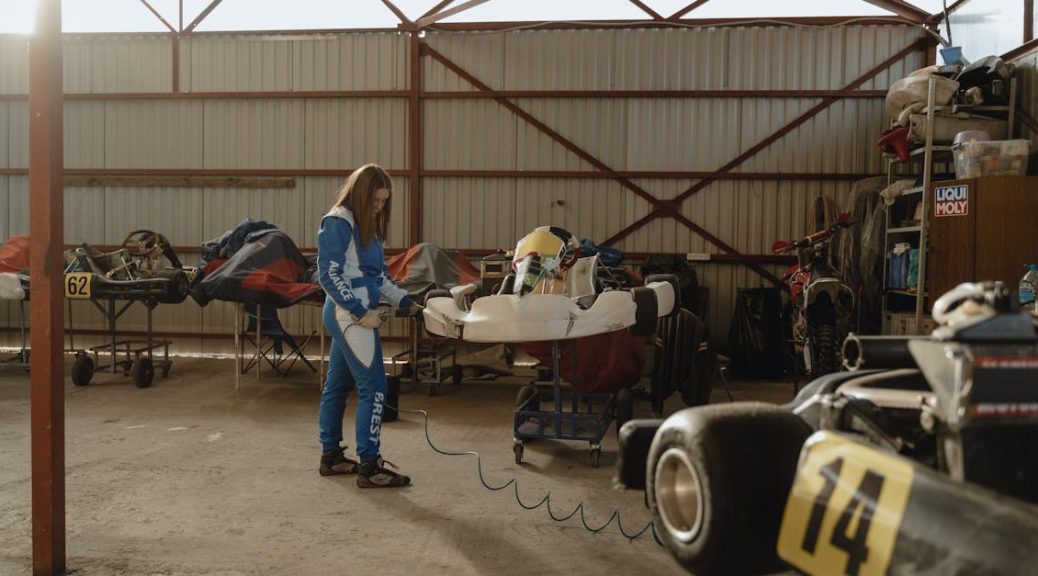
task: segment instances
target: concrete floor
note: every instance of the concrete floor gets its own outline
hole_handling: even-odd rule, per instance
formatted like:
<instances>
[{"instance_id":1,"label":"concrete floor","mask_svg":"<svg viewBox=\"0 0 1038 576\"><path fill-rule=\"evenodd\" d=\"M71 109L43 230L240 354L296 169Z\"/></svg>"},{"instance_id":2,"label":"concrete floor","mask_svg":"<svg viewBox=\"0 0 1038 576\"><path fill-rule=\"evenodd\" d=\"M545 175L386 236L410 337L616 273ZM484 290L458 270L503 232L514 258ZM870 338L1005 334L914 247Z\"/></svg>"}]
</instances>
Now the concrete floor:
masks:
<instances>
[{"instance_id":1,"label":"concrete floor","mask_svg":"<svg viewBox=\"0 0 1038 576\"><path fill-rule=\"evenodd\" d=\"M413 486L400 490L359 490L351 477L321 478L316 471L319 454L315 423L319 395L318 378L297 367L287 379L267 374L259 383L249 376L235 392L231 360L177 359L168 379L157 378L151 389L136 389L129 378L98 374L87 388L66 387L67 565L71 575L185 575L476 574L679 574L685 573L648 535L629 543L612 525L599 535L586 532L578 519L554 523L543 508L527 512L516 503L511 489L491 493L479 484L474 458L439 456L426 445L420 417L407 415L383 428L383 454L413 477ZM430 411L432 440L445 449L480 451L487 480L499 485L516 476L523 501L535 504L550 490L555 514L567 514L583 499L589 525L600 525L619 507L627 531L639 530L651 519L640 492L612 488L616 435L607 433L599 470L588 466L586 444L548 441L527 445L524 466L515 465L512 452L511 413L520 380L509 379L492 382L469 381L428 398L424 389L403 390L400 406ZM0 365L0 574L14 576L31 574L30 442L28 377L23 370ZM732 383L737 399L789 400L792 386L779 383ZM345 426L352 431L352 397ZM647 416L648 405L639 403L639 416ZM714 401L724 400L723 392L715 390ZM682 407L674 396L670 410Z\"/></svg>"}]
</instances>

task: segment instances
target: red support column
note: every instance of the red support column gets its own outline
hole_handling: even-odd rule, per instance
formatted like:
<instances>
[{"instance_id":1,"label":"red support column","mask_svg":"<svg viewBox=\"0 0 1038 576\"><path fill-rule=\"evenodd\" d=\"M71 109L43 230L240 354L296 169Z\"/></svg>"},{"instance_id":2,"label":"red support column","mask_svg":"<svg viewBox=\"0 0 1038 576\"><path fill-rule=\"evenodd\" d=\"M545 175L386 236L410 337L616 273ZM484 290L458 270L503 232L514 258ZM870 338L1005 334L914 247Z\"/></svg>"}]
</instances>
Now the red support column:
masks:
<instances>
[{"instance_id":1,"label":"red support column","mask_svg":"<svg viewBox=\"0 0 1038 576\"><path fill-rule=\"evenodd\" d=\"M63 321L63 145L61 0L40 0L35 31L29 42L30 83L29 124L30 238L31 301L30 308L31 342L31 430L33 575L64 575L66 561L65 500Z\"/></svg>"},{"instance_id":2,"label":"red support column","mask_svg":"<svg viewBox=\"0 0 1038 576\"><path fill-rule=\"evenodd\" d=\"M421 64L421 40L417 31L411 31L410 36L409 140L409 196L408 200L409 216L408 243L412 246L420 242L421 232L420 226L421 196L420 175L421 169L421 104L420 100Z\"/></svg>"}]
</instances>

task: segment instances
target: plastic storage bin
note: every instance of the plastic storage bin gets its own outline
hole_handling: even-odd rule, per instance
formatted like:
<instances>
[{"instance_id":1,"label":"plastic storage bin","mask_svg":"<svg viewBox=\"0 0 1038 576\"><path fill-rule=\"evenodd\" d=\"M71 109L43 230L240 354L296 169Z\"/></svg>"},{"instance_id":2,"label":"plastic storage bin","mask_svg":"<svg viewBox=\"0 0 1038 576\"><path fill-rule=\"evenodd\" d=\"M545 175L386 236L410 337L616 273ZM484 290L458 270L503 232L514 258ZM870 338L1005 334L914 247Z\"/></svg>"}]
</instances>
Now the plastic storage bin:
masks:
<instances>
[{"instance_id":1,"label":"plastic storage bin","mask_svg":"<svg viewBox=\"0 0 1038 576\"><path fill-rule=\"evenodd\" d=\"M1023 139L999 141L966 141L953 146L956 179L961 179L991 176L1026 175L1031 141Z\"/></svg>"}]
</instances>

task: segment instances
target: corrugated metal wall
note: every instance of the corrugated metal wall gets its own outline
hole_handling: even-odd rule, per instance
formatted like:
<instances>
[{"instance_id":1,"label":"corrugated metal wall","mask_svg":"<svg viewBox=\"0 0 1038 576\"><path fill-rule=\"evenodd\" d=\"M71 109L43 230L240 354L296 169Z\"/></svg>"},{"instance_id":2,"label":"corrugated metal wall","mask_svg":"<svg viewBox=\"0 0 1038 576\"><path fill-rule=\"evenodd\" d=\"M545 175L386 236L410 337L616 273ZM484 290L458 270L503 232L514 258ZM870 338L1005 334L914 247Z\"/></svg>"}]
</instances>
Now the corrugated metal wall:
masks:
<instances>
[{"instance_id":1,"label":"corrugated metal wall","mask_svg":"<svg viewBox=\"0 0 1038 576\"><path fill-rule=\"evenodd\" d=\"M493 88L525 90L791 90L840 88L922 35L914 28L898 26L852 26L835 28L751 28L521 31L500 33L427 33L425 42ZM65 164L70 168L337 169L374 161L396 170L409 168L406 98L285 98L166 100L144 99L66 102ZM809 99L541 99L515 99L516 104L615 170L714 170L814 105ZM181 39L179 83L181 91L266 91L407 90L409 49L407 36L386 32L276 35L195 35ZM423 178L422 239L451 248L508 248L529 228L550 222L600 242L650 212L650 205L610 179ZM129 229L151 227L165 233L175 245L196 246L249 216L276 222L303 246L313 246L317 223L342 179L300 176L292 189L71 188L66 191L66 242L118 243ZM590 165L490 99L422 101L423 168L433 170L592 170ZM773 239L801 234L807 205L821 193L842 204L850 191L849 183L726 181L713 184L683 204L684 214L742 252L763 253ZM874 143L883 125L881 100L853 98L833 106L737 169L750 172L882 172ZM65 87L71 93L146 93L172 90L171 43L166 35L69 36L66 43ZM725 339L736 287L760 285L757 275L738 265L699 265L700 282L711 290L710 320L716 335ZM674 220L658 220L624 239L618 247L635 252L718 252ZM201 310L190 302L156 310L158 330L230 334L233 309L218 303ZM27 102L13 99L0 104L0 168L27 168ZM28 196L26 176L0 177L0 239L27 231ZM0 94L25 94L28 87L25 38L0 36ZM424 91L471 90L471 86L429 57L421 64ZM659 198L671 199L696 183L689 180L641 179L634 183ZM863 86L878 90L923 64L923 55L912 55ZM405 247L408 218L405 193L395 201L391 246ZM290 329L305 330L316 326L317 311L302 309L286 313ZM181 350L227 350L227 342L178 339ZM76 325L103 328L99 315L84 307L76 313ZM127 328L144 328L143 311L128 313ZM14 307L0 305L0 314L14 322ZM397 177L398 190L407 191L407 178Z\"/></svg>"}]
</instances>

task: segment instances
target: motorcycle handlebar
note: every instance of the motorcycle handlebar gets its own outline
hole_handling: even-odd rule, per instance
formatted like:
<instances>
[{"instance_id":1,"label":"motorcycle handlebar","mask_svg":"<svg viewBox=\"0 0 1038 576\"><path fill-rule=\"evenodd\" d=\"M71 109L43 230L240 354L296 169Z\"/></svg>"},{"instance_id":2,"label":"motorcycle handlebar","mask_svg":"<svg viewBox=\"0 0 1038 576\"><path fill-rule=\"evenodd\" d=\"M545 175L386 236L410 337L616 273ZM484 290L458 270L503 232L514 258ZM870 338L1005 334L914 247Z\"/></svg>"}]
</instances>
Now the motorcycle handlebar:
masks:
<instances>
[{"instance_id":1,"label":"motorcycle handlebar","mask_svg":"<svg viewBox=\"0 0 1038 576\"><path fill-rule=\"evenodd\" d=\"M832 236L834 232L840 229L847 228L854 221L846 220L841 220L820 231L796 241L791 242L778 248L773 246L773 253L784 253L803 248L819 243L828 239Z\"/></svg>"}]
</instances>

